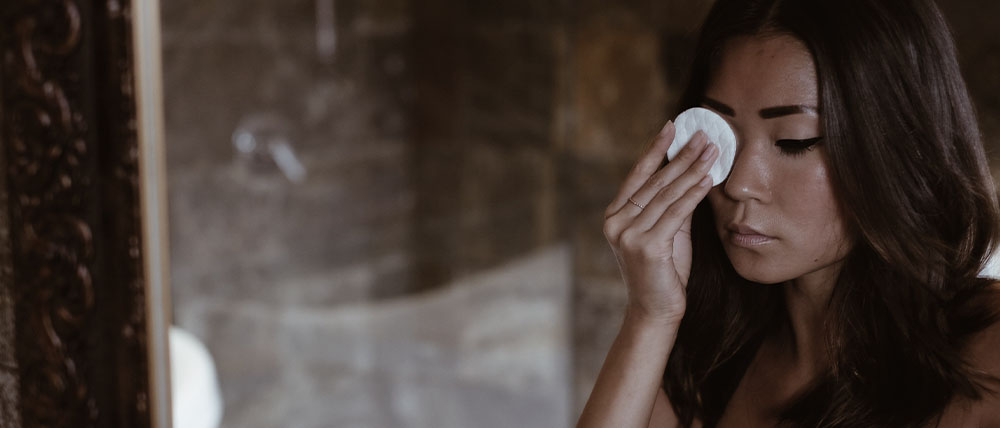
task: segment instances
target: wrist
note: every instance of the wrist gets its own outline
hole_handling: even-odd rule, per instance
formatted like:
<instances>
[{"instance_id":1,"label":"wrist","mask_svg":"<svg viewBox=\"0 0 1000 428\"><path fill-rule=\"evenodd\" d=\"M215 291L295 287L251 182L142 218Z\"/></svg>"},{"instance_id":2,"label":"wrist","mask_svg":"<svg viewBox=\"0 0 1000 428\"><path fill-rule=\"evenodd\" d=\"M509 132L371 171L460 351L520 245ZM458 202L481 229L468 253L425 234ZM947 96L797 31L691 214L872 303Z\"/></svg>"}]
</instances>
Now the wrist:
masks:
<instances>
[{"instance_id":1,"label":"wrist","mask_svg":"<svg viewBox=\"0 0 1000 428\"><path fill-rule=\"evenodd\" d=\"M626 305L625 320L628 323L660 329L665 328L669 328L678 329L684 315L684 308L680 308L675 310L658 312L654 313L634 304Z\"/></svg>"},{"instance_id":2,"label":"wrist","mask_svg":"<svg viewBox=\"0 0 1000 428\"><path fill-rule=\"evenodd\" d=\"M662 356L662 364L666 365L666 359L672 349L678 333L682 316L672 316L654 317L633 308L627 308L618 338L641 348L652 355Z\"/></svg>"}]
</instances>

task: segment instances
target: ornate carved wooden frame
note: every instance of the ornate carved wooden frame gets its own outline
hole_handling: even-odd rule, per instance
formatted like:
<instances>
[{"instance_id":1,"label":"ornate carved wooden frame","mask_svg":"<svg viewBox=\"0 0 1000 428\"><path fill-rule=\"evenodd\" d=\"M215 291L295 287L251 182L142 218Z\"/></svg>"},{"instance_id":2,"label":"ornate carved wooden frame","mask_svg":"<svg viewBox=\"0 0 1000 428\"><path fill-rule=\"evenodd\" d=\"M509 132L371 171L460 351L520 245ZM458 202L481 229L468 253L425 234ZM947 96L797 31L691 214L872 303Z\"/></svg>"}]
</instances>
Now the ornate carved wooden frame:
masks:
<instances>
[{"instance_id":1,"label":"ornate carved wooden frame","mask_svg":"<svg viewBox=\"0 0 1000 428\"><path fill-rule=\"evenodd\" d=\"M159 72L158 1L108 0L96 3L77 0L4 0L0 6L0 229L0 397L0 427L169 427L165 326L165 234L163 206Z\"/></svg>"}]
</instances>

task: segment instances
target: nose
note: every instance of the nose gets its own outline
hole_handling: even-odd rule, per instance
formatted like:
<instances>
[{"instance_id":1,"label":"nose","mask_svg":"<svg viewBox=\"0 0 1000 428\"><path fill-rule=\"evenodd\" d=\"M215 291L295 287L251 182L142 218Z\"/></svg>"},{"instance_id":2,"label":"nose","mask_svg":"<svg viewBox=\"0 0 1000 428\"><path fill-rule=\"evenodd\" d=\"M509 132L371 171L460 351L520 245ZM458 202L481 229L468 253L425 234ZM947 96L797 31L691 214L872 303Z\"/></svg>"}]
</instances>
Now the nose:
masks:
<instances>
[{"instance_id":1,"label":"nose","mask_svg":"<svg viewBox=\"0 0 1000 428\"><path fill-rule=\"evenodd\" d=\"M738 201L744 201L755 199L761 202L768 202L770 195L771 170L764 154L754 148L758 144L739 144L731 172L723 184L724 191L729 198Z\"/></svg>"}]
</instances>

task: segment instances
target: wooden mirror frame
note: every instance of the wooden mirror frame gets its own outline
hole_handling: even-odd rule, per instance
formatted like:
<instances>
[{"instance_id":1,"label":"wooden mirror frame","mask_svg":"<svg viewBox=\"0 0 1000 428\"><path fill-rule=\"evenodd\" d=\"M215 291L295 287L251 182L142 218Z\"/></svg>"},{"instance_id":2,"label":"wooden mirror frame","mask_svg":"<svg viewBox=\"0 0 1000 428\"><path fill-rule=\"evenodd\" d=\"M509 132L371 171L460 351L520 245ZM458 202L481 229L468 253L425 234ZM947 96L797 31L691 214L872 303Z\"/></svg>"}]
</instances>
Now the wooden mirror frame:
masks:
<instances>
[{"instance_id":1,"label":"wooden mirror frame","mask_svg":"<svg viewBox=\"0 0 1000 428\"><path fill-rule=\"evenodd\" d=\"M158 1L4 0L0 9L0 117L0 331L0 427L170 427L167 327L169 323L166 223Z\"/></svg>"}]
</instances>

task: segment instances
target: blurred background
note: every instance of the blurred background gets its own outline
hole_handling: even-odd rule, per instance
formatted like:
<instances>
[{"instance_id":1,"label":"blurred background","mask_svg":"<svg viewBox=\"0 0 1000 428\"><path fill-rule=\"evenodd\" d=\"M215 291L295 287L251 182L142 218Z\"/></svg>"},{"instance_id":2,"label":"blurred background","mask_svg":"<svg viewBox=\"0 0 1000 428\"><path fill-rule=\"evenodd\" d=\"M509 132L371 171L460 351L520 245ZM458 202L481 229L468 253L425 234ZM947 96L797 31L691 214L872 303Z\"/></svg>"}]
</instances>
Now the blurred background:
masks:
<instances>
[{"instance_id":1,"label":"blurred background","mask_svg":"<svg viewBox=\"0 0 1000 428\"><path fill-rule=\"evenodd\" d=\"M711 0L421 0L161 0L174 320L215 371L175 370L175 376L200 376L219 388L222 427L566 427L574 424L619 325L625 296L614 258L602 234L603 211L642 148L670 116L683 79L696 30ZM1000 42L991 31L1000 3L990 0L967 0L942 3L956 31L964 71L975 98L993 165L1000 161ZM211 388L182 389L175 379L175 407L210 405ZM215 426L204 408L194 413L189 426Z\"/></svg>"}]
</instances>

